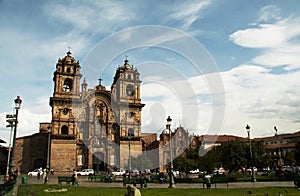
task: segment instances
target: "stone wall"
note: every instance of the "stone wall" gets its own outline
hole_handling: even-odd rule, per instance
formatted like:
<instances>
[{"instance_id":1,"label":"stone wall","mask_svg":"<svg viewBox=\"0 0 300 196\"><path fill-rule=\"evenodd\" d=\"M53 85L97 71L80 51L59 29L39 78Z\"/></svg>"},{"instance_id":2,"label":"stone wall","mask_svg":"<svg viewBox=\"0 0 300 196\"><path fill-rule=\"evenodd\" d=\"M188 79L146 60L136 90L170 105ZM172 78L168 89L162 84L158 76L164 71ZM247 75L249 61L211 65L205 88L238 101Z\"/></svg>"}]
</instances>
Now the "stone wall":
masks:
<instances>
[{"instance_id":1,"label":"stone wall","mask_svg":"<svg viewBox=\"0 0 300 196\"><path fill-rule=\"evenodd\" d=\"M129 141L121 141L120 144L120 168L123 169L128 169L129 151L129 145L128 147ZM142 154L142 141L130 141L130 149L131 157L137 157ZM133 167L132 169L134 169Z\"/></svg>"},{"instance_id":2,"label":"stone wall","mask_svg":"<svg viewBox=\"0 0 300 196\"><path fill-rule=\"evenodd\" d=\"M67 172L65 173L71 172L75 168L77 164L76 149L77 146L75 141L73 140L52 139L51 142L50 167L54 169L55 172L62 173Z\"/></svg>"},{"instance_id":3,"label":"stone wall","mask_svg":"<svg viewBox=\"0 0 300 196\"><path fill-rule=\"evenodd\" d=\"M24 174L29 172L30 171L39 167L43 167L44 168L46 167L47 157L47 150L48 134L44 133L36 133L38 134L34 134L31 136L21 137L16 139L15 159L14 161L15 167L20 173Z\"/></svg>"}]
</instances>

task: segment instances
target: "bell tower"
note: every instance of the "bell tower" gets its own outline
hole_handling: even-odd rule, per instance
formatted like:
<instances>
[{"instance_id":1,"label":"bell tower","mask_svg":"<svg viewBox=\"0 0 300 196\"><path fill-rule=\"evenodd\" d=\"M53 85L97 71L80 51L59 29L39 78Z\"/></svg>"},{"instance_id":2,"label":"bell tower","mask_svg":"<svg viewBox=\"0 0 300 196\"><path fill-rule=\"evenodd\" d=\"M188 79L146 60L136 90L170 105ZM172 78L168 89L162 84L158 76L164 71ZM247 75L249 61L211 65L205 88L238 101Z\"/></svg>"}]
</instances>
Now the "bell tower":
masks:
<instances>
[{"instance_id":1,"label":"bell tower","mask_svg":"<svg viewBox=\"0 0 300 196\"><path fill-rule=\"evenodd\" d=\"M129 64L127 58L126 59L123 65L119 67L116 71L111 89L112 93L112 99L113 107L117 116L117 121L120 127L119 137L129 137L127 136L134 137L141 136L141 111L144 106L141 102L140 93L140 86L141 82L139 77L140 75L136 68Z\"/></svg>"},{"instance_id":2,"label":"bell tower","mask_svg":"<svg viewBox=\"0 0 300 196\"><path fill-rule=\"evenodd\" d=\"M50 98L50 105L52 108L52 135L56 135L59 139L60 136L64 138L75 139L77 136L76 128L75 119L72 113L73 105L80 102L80 79L82 75L80 73L80 66L79 62L74 59L71 55L71 51L68 51L66 56L61 59L59 58L57 63L56 68L53 79L54 83L54 90L53 97Z\"/></svg>"}]
</instances>

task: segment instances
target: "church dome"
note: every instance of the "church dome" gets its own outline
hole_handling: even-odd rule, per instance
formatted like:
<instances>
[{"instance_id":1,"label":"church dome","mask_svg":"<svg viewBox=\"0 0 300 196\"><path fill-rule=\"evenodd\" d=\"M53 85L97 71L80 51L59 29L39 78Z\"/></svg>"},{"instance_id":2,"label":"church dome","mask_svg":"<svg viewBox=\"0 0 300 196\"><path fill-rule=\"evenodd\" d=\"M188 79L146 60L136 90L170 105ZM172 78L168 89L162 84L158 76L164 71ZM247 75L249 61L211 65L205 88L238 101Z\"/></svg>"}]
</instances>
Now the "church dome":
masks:
<instances>
[{"instance_id":1,"label":"church dome","mask_svg":"<svg viewBox=\"0 0 300 196\"><path fill-rule=\"evenodd\" d=\"M162 132L162 134L169 134L169 132L170 130L166 128L166 130L165 128ZM172 134L172 131L171 132Z\"/></svg>"},{"instance_id":2,"label":"church dome","mask_svg":"<svg viewBox=\"0 0 300 196\"><path fill-rule=\"evenodd\" d=\"M130 61L126 58L124 62L124 66L123 64L120 68L126 70L132 69L133 68L128 62Z\"/></svg>"}]
</instances>

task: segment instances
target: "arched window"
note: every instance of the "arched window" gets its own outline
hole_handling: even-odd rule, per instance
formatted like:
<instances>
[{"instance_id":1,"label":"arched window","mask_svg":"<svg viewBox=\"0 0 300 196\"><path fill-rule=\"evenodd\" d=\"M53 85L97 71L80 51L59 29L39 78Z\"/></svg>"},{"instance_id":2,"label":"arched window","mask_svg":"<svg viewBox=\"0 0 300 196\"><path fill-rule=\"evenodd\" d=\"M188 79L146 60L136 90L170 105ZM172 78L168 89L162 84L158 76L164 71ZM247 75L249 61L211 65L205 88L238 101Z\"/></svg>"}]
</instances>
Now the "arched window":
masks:
<instances>
[{"instance_id":1,"label":"arched window","mask_svg":"<svg viewBox=\"0 0 300 196\"><path fill-rule=\"evenodd\" d=\"M126 87L126 94L129 96L133 96L134 94L134 86L132 84L128 84Z\"/></svg>"},{"instance_id":2,"label":"arched window","mask_svg":"<svg viewBox=\"0 0 300 196\"><path fill-rule=\"evenodd\" d=\"M63 84L63 90L67 92L70 92L72 89L73 83L72 79L68 78L66 79L65 80Z\"/></svg>"},{"instance_id":3,"label":"arched window","mask_svg":"<svg viewBox=\"0 0 300 196\"><path fill-rule=\"evenodd\" d=\"M134 130L131 128L129 128L128 131L128 136L134 136Z\"/></svg>"},{"instance_id":4,"label":"arched window","mask_svg":"<svg viewBox=\"0 0 300 196\"><path fill-rule=\"evenodd\" d=\"M61 134L68 135L68 126L64 125L63 125L61 129Z\"/></svg>"},{"instance_id":5,"label":"arched window","mask_svg":"<svg viewBox=\"0 0 300 196\"><path fill-rule=\"evenodd\" d=\"M69 73L71 72L71 69L69 68L68 67L66 72Z\"/></svg>"}]
</instances>

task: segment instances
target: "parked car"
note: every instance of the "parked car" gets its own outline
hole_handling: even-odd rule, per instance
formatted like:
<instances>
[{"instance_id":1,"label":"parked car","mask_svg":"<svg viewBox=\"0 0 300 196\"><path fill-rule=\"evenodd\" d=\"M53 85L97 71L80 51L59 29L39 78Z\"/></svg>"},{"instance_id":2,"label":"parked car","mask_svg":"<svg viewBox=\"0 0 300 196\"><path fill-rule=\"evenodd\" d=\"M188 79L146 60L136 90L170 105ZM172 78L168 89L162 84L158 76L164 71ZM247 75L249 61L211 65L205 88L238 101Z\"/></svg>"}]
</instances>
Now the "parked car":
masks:
<instances>
[{"instance_id":1,"label":"parked car","mask_svg":"<svg viewBox=\"0 0 300 196\"><path fill-rule=\"evenodd\" d=\"M84 176L89 175L94 175L94 170L92 169L84 169L81 171L77 172L77 175L79 176L83 176L86 175Z\"/></svg>"},{"instance_id":2,"label":"parked car","mask_svg":"<svg viewBox=\"0 0 300 196\"><path fill-rule=\"evenodd\" d=\"M194 174L198 174L199 173L199 169L194 169L196 170L190 170L189 173Z\"/></svg>"},{"instance_id":3,"label":"parked car","mask_svg":"<svg viewBox=\"0 0 300 196\"><path fill-rule=\"evenodd\" d=\"M252 172L252 167L249 167L247 170L247 172ZM257 168L255 167L253 167L254 172L257 172Z\"/></svg>"},{"instance_id":4,"label":"parked car","mask_svg":"<svg viewBox=\"0 0 300 196\"><path fill-rule=\"evenodd\" d=\"M225 174L225 169L222 167L218 168L214 168L213 175L221 175Z\"/></svg>"},{"instance_id":5,"label":"parked car","mask_svg":"<svg viewBox=\"0 0 300 196\"><path fill-rule=\"evenodd\" d=\"M37 176L38 174L38 169L35 169L35 170L28 172L28 176ZM43 171L41 171L40 175L44 174L43 173Z\"/></svg>"},{"instance_id":6,"label":"parked car","mask_svg":"<svg viewBox=\"0 0 300 196\"><path fill-rule=\"evenodd\" d=\"M116 176L120 176L126 173L126 171L124 170L118 169L117 171L113 171L112 174Z\"/></svg>"},{"instance_id":7,"label":"parked car","mask_svg":"<svg viewBox=\"0 0 300 196\"><path fill-rule=\"evenodd\" d=\"M146 169L145 172L147 174L151 174L152 173L150 169Z\"/></svg>"},{"instance_id":8,"label":"parked car","mask_svg":"<svg viewBox=\"0 0 300 196\"><path fill-rule=\"evenodd\" d=\"M134 168L131 172L131 176L132 176L136 177L140 175L140 174L139 170L135 169Z\"/></svg>"}]
</instances>

